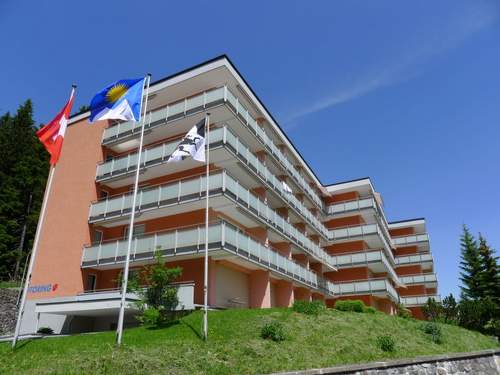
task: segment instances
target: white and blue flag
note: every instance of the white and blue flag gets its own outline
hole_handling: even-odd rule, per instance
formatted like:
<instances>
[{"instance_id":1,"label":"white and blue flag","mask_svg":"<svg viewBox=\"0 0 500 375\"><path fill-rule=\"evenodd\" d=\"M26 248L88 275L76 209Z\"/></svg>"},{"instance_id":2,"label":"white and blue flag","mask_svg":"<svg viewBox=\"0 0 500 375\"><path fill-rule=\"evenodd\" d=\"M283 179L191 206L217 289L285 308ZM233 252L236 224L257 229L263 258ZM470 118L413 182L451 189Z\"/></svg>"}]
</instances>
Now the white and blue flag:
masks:
<instances>
[{"instance_id":1,"label":"white and blue flag","mask_svg":"<svg viewBox=\"0 0 500 375\"><path fill-rule=\"evenodd\" d=\"M96 121L110 119L115 119L127 121L130 120L138 122L140 120L142 99L144 83L144 77L137 79L126 79L120 80L108 86L94 96L91 102L90 107L91 114L89 120L92 123Z\"/></svg>"}]
</instances>

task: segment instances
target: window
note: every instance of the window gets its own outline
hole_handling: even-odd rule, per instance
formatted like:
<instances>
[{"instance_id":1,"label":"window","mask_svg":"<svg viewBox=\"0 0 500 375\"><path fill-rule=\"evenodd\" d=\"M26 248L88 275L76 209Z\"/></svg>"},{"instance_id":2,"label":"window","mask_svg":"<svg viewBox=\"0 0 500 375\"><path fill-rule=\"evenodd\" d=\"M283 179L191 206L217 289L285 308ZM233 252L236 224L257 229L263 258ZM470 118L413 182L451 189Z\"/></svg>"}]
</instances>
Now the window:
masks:
<instances>
[{"instance_id":1,"label":"window","mask_svg":"<svg viewBox=\"0 0 500 375\"><path fill-rule=\"evenodd\" d=\"M96 278L97 278L95 274L91 274L87 275L86 289L84 290L89 291L95 291L96 287Z\"/></svg>"},{"instance_id":2,"label":"window","mask_svg":"<svg viewBox=\"0 0 500 375\"><path fill-rule=\"evenodd\" d=\"M145 225L143 224L137 224L139 225L134 225L134 229L133 234L134 237L143 235L145 232ZM129 226L126 226L124 229L124 238L128 238L129 232Z\"/></svg>"},{"instance_id":3,"label":"window","mask_svg":"<svg viewBox=\"0 0 500 375\"><path fill-rule=\"evenodd\" d=\"M95 243L100 243L102 242L103 232L99 230L95 230L93 231L93 235L92 242Z\"/></svg>"}]
</instances>

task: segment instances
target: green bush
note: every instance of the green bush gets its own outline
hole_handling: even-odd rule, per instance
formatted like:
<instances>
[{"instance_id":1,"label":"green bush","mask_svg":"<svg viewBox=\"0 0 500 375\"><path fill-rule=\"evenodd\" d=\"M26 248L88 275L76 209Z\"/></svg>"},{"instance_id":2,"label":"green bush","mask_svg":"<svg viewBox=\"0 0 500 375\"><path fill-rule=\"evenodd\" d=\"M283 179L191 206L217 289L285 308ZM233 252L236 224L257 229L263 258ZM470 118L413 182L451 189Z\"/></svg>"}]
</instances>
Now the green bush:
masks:
<instances>
[{"instance_id":1,"label":"green bush","mask_svg":"<svg viewBox=\"0 0 500 375\"><path fill-rule=\"evenodd\" d=\"M384 336L378 336L377 339L377 344L380 349L386 352L393 352L395 349L395 341L391 336L387 335L382 335Z\"/></svg>"},{"instance_id":2,"label":"green bush","mask_svg":"<svg viewBox=\"0 0 500 375\"><path fill-rule=\"evenodd\" d=\"M489 334L493 336L500 337L500 319L490 319L486 325L485 324L484 329L485 333Z\"/></svg>"},{"instance_id":3,"label":"green bush","mask_svg":"<svg viewBox=\"0 0 500 375\"><path fill-rule=\"evenodd\" d=\"M486 334L486 327L492 318L493 319L498 317L500 313L499 308L491 299L483 299L481 300L462 300L458 306L458 324L465 328L478 331Z\"/></svg>"},{"instance_id":4,"label":"green bush","mask_svg":"<svg viewBox=\"0 0 500 375\"><path fill-rule=\"evenodd\" d=\"M48 335L50 335L54 333L53 329L49 327L40 327L37 332L38 333Z\"/></svg>"},{"instance_id":5,"label":"green bush","mask_svg":"<svg viewBox=\"0 0 500 375\"><path fill-rule=\"evenodd\" d=\"M276 342L280 342L285 340L285 331L284 327L281 322L275 321L271 321L273 322L266 323L261 329L261 337L264 339L269 339Z\"/></svg>"},{"instance_id":6,"label":"green bush","mask_svg":"<svg viewBox=\"0 0 500 375\"><path fill-rule=\"evenodd\" d=\"M408 319L412 318L412 315L411 310L407 309L404 305L400 304L398 304L397 307L397 314L398 316L403 318Z\"/></svg>"},{"instance_id":7,"label":"green bush","mask_svg":"<svg viewBox=\"0 0 500 375\"><path fill-rule=\"evenodd\" d=\"M150 326L161 325L161 316L160 312L157 308L153 307L148 307L143 310L141 315L137 317L139 321L143 324L147 326Z\"/></svg>"},{"instance_id":8,"label":"green bush","mask_svg":"<svg viewBox=\"0 0 500 375\"><path fill-rule=\"evenodd\" d=\"M366 313L374 314L378 311L376 309L370 306L368 306L364 308L363 312Z\"/></svg>"},{"instance_id":9,"label":"green bush","mask_svg":"<svg viewBox=\"0 0 500 375\"><path fill-rule=\"evenodd\" d=\"M437 344L441 344L442 342L442 333L441 329L436 323L432 322L427 322L421 327L422 331L427 334L430 335L432 341Z\"/></svg>"},{"instance_id":10,"label":"green bush","mask_svg":"<svg viewBox=\"0 0 500 375\"><path fill-rule=\"evenodd\" d=\"M335 304L335 309L342 311L344 311L363 312L364 311L366 307L362 301L360 300L338 300Z\"/></svg>"},{"instance_id":11,"label":"green bush","mask_svg":"<svg viewBox=\"0 0 500 375\"><path fill-rule=\"evenodd\" d=\"M316 300L311 302L309 301L297 300L295 301L294 301L292 309L296 312L304 314L313 315L317 315L322 312L326 309L325 303L324 302L320 300Z\"/></svg>"}]
</instances>

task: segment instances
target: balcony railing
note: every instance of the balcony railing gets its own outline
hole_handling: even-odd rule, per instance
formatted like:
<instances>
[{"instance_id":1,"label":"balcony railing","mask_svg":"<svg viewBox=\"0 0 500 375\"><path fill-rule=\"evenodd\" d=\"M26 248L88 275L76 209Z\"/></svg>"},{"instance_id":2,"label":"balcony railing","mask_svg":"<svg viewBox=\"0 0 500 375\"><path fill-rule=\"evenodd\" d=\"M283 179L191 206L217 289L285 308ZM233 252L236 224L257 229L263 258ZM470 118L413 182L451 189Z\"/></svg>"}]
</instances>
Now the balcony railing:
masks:
<instances>
[{"instance_id":1,"label":"balcony railing","mask_svg":"<svg viewBox=\"0 0 500 375\"><path fill-rule=\"evenodd\" d=\"M359 295L377 293L386 293L390 295L393 299L397 301L399 296L396 290L392 285L389 280L385 279L370 279L372 280L350 281L346 282L334 283L334 291L336 295Z\"/></svg>"},{"instance_id":2,"label":"balcony railing","mask_svg":"<svg viewBox=\"0 0 500 375\"><path fill-rule=\"evenodd\" d=\"M150 129L165 124L169 121L222 104L226 104L234 112L236 116L249 131L254 134L267 150L290 175L293 180L297 183L310 199L323 211L323 202L320 197L266 133L234 94L226 87L226 86L213 89L183 100L160 109L150 112L150 120L146 128ZM125 122L105 129L103 136L103 144L107 144L117 140L140 132L140 123L132 122Z\"/></svg>"},{"instance_id":3,"label":"balcony railing","mask_svg":"<svg viewBox=\"0 0 500 375\"><path fill-rule=\"evenodd\" d=\"M280 180L273 174L269 170L231 130L224 126L224 127L213 130L210 135L210 143L211 147L222 144L234 152L249 169L260 177L300 215L326 239L328 235L328 231L322 222L313 215L309 209L292 194L285 191ZM115 177L135 171L138 160L137 153L132 153L125 156L112 159L97 166L97 181L103 181L106 179ZM151 148L145 149L141 157L141 168L148 167L166 162L171 154L177 146L180 140L172 141Z\"/></svg>"},{"instance_id":4,"label":"balcony railing","mask_svg":"<svg viewBox=\"0 0 500 375\"><path fill-rule=\"evenodd\" d=\"M427 253L422 254L405 256L399 256L395 257L396 265L403 265L417 263L433 262L432 254L428 253Z\"/></svg>"},{"instance_id":5,"label":"balcony railing","mask_svg":"<svg viewBox=\"0 0 500 375\"><path fill-rule=\"evenodd\" d=\"M436 274L432 273L428 273L426 274L422 274L410 275L400 276L400 280L405 284L418 284L435 283L437 282L437 278Z\"/></svg>"},{"instance_id":6,"label":"balcony railing","mask_svg":"<svg viewBox=\"0 0 500 375\"><path fill-rule=\"evenodd\" d=\"M272 226L276 230L316 259L334 269L331 256L315 243L247 189L240 185L238 181L231 177L223 170L209 175L209 190L211 195L223 194L229 197L258 217L266 225ZM200 177L182 179L168 184L141 189L138 193L136 211L147 211L204 198L206 185L206 176L198 176ZM90 205L89 221L92 222L121 217L130 213L132 208L132 193L101 199Z\"/></svg>"},{"instance_id":7,"label":"balcony railing","mask_svg":"<svg viewBox=\"0 0 500 375\"><path fill-rule=\"evenodd\" d=\"M371 263L375 263L382 262L392 278L397 284L401 284L401 280L395 272L393 267L390 262L387 258L383 250L368 250L366 251L353 253L349 253L337 255L332 256L334 260L335 264L338 268L353 267L362 265L366 265Z\"/></svg>"},{"instance_id":8,"label":"balcony railing","mask_svg":"<svg viewBox=\"0 0 500 375\"><path fill-rule=\"evenodd\" d=\"M379 224L375 223L369 224L359 225L333 229L329 229L329 239L332 241L352 238L369 235L377 234L381 240L384 246L385 251L392 263L395 263L394 255L393 255L391 246Z\"/></svg>"},{"instance_id":9,"label":"balcony railing","mask_svg":"<svg viewBox=\"0 0 500 375\"><path fill-rule=\"evenodd\" d=\"M222 250L229 251L245 259L258 264L308 286L325 291L328 295L333 295L334 288L333 283L320 277L317 273L282 255L277 251L260 243L230 224L223 221L209 226L208 234L209 242L209 251ZM159 251L163 256L176 256L203 252L205 244L205 226L187 228L138 236L134 238L131 253L131 261L141 261L154 258L155 251ZM87 246L83 250L82 267L92 267L117 263L125 260L128 242L127 240L115 240Z\"/></svg>"},{"instance_id":10,"label":"balcony railing","mask_svg":"<svg viewBox=\"0 0 500 375\"><path fill-rule=\"evenodd\" d=\"M407 245L420 242L424 242L429 241L429 237L428 234L424 233L425 234L418 234L406 236L393 237L392 239L395 245Z\"/></svg>"},{"instance_id":11,"label":"balcony railing","mask_svg":"<svg viewBox=\"0 0 500 375\"><path fill-rule=\"evenodd\" d=\"M327 214L331 215L336 214L357 210L368 208L376 208L376 203L374 197L369 197L367 198L359 198L361 199L332 204L327 207Z\"/></svg>"},{"instance_id":12,"label":"balcony railing","mask_svg":"<svg viewBox=\"0 0 500 375\"><path fill-rule=\"evenodd\" d=\"M400 302L405 306L418 306L425 305L430 298L434 299L437 302L441 302L441 300L440 296L436 295L430 295L426 296L410 296L400 297Z\"/></svg>"}]
</instances>

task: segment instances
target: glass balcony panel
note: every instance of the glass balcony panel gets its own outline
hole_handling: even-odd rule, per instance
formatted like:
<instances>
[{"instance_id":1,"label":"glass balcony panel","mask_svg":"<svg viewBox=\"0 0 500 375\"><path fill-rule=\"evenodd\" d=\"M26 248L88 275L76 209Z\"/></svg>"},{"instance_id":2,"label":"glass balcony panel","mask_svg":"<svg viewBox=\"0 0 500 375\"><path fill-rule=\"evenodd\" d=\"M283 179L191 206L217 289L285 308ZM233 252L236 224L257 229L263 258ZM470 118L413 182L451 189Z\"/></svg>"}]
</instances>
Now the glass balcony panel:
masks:
<instances>
[{"instance_id":1,"label":"glass balcony panel","mask_svg":"<svg viewBox=\"0 0 500 375\"><path fill-rule=\"evenodd\" d=\"M82 258L82 262L88 262L95 261L98 259L99 245L95 245L97 246L93 246L85 248L84 249L84 250Z\"/></svg>"},{"instance_id":2,"label":"glass balcony panel","mask_svg":"<svg viewBox=\"0 0 500 375\"><path fill-rule=\"evenodd\" d=\"M227 100L236 110L237 108L237 103L236 98L228 89L226 94L227 96Z\"/></svg>"},{"instance_id":3,"label":"glass balcony panel","mask_svg":"<svg viewBox=\"0 0 500 375\"><path fill-rule=\"evenodd\" d=\"M106 162L108 163L100 164L98 165L97 170L97 176L101 176L107 174L111 172L111 162Z\"/></svg>"},{"instance_id":4,"label":"glass balcony panel","mask_svg":"<svg viewBox=\"0 0 500 375\"><path fill-rule=\"evenodd\" d=\"M118 196L120 197L112 198L107 200L107 206L106 213L116 212L117 211L121 211L122 208L123 198L122 196Z\"/></svg>"},{"instance_id":5,"label":"glass balcony panel","mask_svg":"<svg viewBox=\"0 0 500 375\"><path fill-rule=\"evenodd\" d=\"M232 228L226 224L224 232L225 238L225 242L231 244L231 245L236 246L237 242L237 232Z\"/></svg>"},{"instance_id":6,"label":"glass balcony panel","mask_svg":"<svg viewBox=\"0 0 500 375\"><path fill-rule=\"evenodd\" d=\"M118 242L118 247L117 256L120 257L126 257L128 248L128 240L126 239L123 240ZM131 254L134 248L134 242L132 242L131 252ZM113 256L112 254L111 257Z\"/></svg>"},{"instance_id":7,"label":"glass balcony panel","mask_svg":"<svg viewBox=\"0 0 500 375\"><path fill-rule=\"evenodd\" d=\"M372 280L371 282L370 280L372 290L386 290L386 284L385 280Z\"/></svg>"},{"instance_id":8,"label":"glass balcony panel","mask_svg":"<svg viewBox=\"0 0 500 375\"><path fill-rule=\"evenodd\" d=\"M369 261L373 261L380 260L382 257L380 252L370 252L366 253L366 260Z\"/></svg>"},{"instance_id":9,"label":"glass balcony panel","mask_svg":"<svg viewBox=\"0 0 500 375\"><path fill-rule=\"evenodd\" d=\"M197 245L198 239L197 237L198 233L197 229L195 230L181 230L177 231L177 247L179 248L188 246ZM204 232L203 234L203 241L204 239Z\"/></svg>"},{"instance_id":10,"label":"glass balcony panel","mask_svg":"<svg viewBox=\"0 0 500 375\"><path fill-rule=\"evenodd\" d=\"M219 225L213 225L209 227L208 235L208 239L210 243L220 242L222 239L222 227L219 223Z\"/></svg>"},{"instance_id":11,"label":"glass balcony panel","mask_svg":"<svg viewBox=\"0 0 500 375\"><path fill-rule=\"evenodd\" d=\"M187 100L186 110L189 111L189 110L203 106L204 99L204 95L202 94L195 96L188 99Z\"/></svg>"},{"instance_id":12,"label":"glass balcony panel","mask_svg":"<svg viewBox=\"0 0 500 375\"><path fill-rule=\"evenodd\" d=\"M95 217L101 215L105 213L106 201L99 201L101 202L96 202L91 205L90 210L90 217Z\"/></svg>"},{"instance_id":13,"label":"glass balcony panel","mask_svg":"<svg viewBox=\"0 0 500 375\"><path fill-rule=\"evenodd\" d=\"M156 204L158 201L159 188L153 188L153 189L143 190L140 192L140 196L138 196L141 207L146 206L144 205Z\"/></svg>"},{"instance_id":14,"label":"glass balcony panel","mask_svg":"<svg viewBox=\"0 0 500 375\"><path fill-rule=\"evenodd\" d=\"M203 177L201 184L199 179L191 180L189 180L181 182L181 196L185 196L195 194L199 194L200 192L200 184L202 186L202 190L205 191L206 189L206 177Z\"/></svg>"},{"instance_id":15,"label":"glass balcony panel","mask_svg":"<svg viewBox=\"0 0 500 375\"><path fill-rule=\"evenodd\" d=\"M207 104L210 103L223 99L224 95L224 88L222 87L217 89L208 91L206 93L206 100Z\"/></svg>"},{"instance_id":16,"label":"glass balcony panel","mask_svg":"<svg viewBox=\"0 0 500 375\"><path fill-rule=\"evenodd\" d=\"M156 251L155 246L155 239L154 235L149 235L151 236L147 236L141 237L136 239L136 253L141 253L152 252Z\"/></svg>"},{"instance_id":17,"label":"glass balcony panel","mask_svg":"<svg viewBox=\"0 0 500 375\"><path fill-rule=\"evenodd\" d=\"M114 258L117 247L117 243L118 242L114 241L113 242L103 243L101 246L101 250L100 257L101 259L110 258ZM121 242L125 242L126 244L126 241L120 241L118 243L118 247L120 247L121 243Z\"/></svg>"},{"instance_id":18,"label":"glass balcony panel","mask_svg":"<svg viewBox=\"0 0 500 375\"><path fill-rule=\"evenodd\" d=\"M222 141L223 140L224 130L223 128L218 128L220 129L215 129L211 131L210 132L210 144Z\"/></svg>"},{"instance_id":19,"label":"glass balcony panel","mask_svg":"<svg viewBox=\"0 0 500 375\"><path fill-rule=\"evenodd\" d=\"M174 249L175 245L175 232L168 232L164 233L159 233L157 236L157 247L158 247L163 250L166 249Z\"/></svg>"},{"instance_id":20,"label":"glass balcony panel","mask_svg":"<svg viewBox=\"0 0 500 375\"><path fill-rule=\"evenodd\" d=\"M157 147L149 148L145 154L146 157L147 155L147 159L145 159L145 162L149 162L150 161L159 159L163 158L163 146L159 146Z\"/></svg>"},{"instance_id":21,"label":"glass balcony panel","mask_svg":"<svg viewBox=\"0 0 500 375\"><path fill-rule=\"evenodd\" d=\"M149 121L146 123L154 123L160 120L166 120L167 114L167 109L165 106L165 108L157 110L150 112L150 116L147 121Z\"/></svg>"},{"instance_id":22,"label":"glass balcony panel","mask_svg":"<svg viewBox=\"0 0 500 375\"><path fill-rule=\"evenodd\" d=\"M184 101L181 101L174 104L168 106L168 116L170 117L184 113Z\"/></svg>"}]
</instances>

